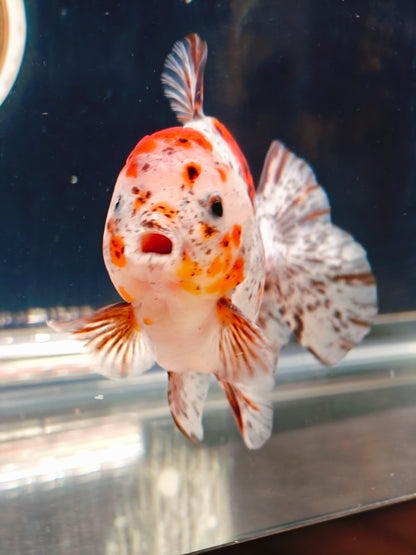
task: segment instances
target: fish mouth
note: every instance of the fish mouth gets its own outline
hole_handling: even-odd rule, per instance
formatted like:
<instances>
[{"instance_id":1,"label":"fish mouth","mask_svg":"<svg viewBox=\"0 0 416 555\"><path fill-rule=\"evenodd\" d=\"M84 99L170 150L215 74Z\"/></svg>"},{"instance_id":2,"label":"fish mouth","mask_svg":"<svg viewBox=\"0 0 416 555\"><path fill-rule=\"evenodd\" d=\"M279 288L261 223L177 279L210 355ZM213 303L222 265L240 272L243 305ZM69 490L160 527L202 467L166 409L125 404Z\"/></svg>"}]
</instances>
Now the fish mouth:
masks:
<instances>
[{"instance_id":1,"label":"fish mouth","mask_svg":"<svg viewBox=\"0 0 416 555\"><path fill-rule=\"evenodd\" d=\"M142 253L146 253L162 255L168 255L172 253L173 248L173 244L171 240L165 235L161 233L150 232L141 236L140 240L141 240L140 248Z\"/></svg>"}]
</instances>

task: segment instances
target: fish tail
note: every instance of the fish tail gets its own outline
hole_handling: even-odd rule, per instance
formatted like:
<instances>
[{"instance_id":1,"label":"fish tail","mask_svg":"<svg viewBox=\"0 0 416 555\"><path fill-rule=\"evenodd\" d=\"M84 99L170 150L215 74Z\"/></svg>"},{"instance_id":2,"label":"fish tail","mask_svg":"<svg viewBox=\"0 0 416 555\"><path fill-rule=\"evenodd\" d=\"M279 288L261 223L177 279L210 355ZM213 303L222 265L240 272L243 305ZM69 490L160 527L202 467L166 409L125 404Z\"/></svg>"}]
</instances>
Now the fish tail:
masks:
<instances>
[{"instance_id":1,"label":"fish tail","mask_svg":"<svg viewBox=\"0 0 416 555\"><path fill-rule=\"evenodd\" d=\"M267 154L256 197L257 215L265 248L266 264L265 294L261 308L259 322L271 340L280 346L287 342L290 331L294 332L299 342L325 364L334 366L356 344L368 333L377 310L377 287L364 249L351 235L332 224L328 198L322 187L317 183L314 173L308 164L288 150L280 143L274 140Z\"/></svg>"},{"instance_id":2,"label":"fish tail","mask_svg":"<svg viewBox=\"0 0 416 555\"><path fill-rule=\"evenodd\" d=\"M203 117L203 85L204 71L207 58L207 46L206 42L201 40L197 34L190 34L183 41L179 41L174 44L171 52L166 59L161 79L165 95L168 99L171 107L175 113L177 118L182 124L195 119Z\"/></svg>"}]
</instances>

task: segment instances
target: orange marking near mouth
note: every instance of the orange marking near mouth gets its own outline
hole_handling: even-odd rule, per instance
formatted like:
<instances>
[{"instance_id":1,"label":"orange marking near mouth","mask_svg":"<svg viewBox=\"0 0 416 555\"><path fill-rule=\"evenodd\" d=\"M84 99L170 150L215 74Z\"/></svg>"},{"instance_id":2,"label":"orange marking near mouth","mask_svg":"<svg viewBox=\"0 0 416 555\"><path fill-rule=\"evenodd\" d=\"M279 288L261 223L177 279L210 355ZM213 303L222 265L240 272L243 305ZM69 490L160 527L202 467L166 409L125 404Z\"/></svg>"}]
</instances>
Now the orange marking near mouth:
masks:
<instances>
[{"instance_id":1,"label":"orange marking near mouth","mask_svg":"<svg viewBox=\"0 0 416 555\"><path fill-rule=\"evenodd\" d=\"M112 235L109 246L110 254L112 263L116 266L121 268L125 266L127 262L124 253L124 247L125 249L124 242L122 236Z\"/></svg>"},{"instance_id":2,"label":"orange marking near mouth","mask_svg":"<svg viewBox=\"0 0 416 555\"><path fill-rule=\"evenodd\" d=\"M140 196L136 198L133 205L133 216L137 212L144 203L145 205L146 199L143 197Z\"/></svg>"},{"instance_id":3,"label":"orange marking near mouth","mask_svg":"<svg viewBox=\"0 0 416 555\"><path fill-rule=\"evenodd\" d=\"M163 214L169 218L173 218L178 214L178 210L174 208L170 205L167 203L163 203L161 204L155 204L155 205L151 207L151 211L154 212L158 212Z\"/></svg>"},{"instance_id":4,"label":"orange marking near mouth","mask_svg":"<svg viewBox=\"0 0 416 555\"><path fill-rule=\"evenodd\" d=\"M238 257L235 261L230 271L210 285L205 288L207 293L212 294L218 294L222 296L227 292L234 288L241 283L245 279L244 272L244 260L242 257Z\"/></svg>"},{"instance_id":5,"label":"orange marking near mouth","mask_svg":"<svg viewBox=\"0 0 416 555\"><path fill-rule=\"evenodd\" d=\"M185 280L190 280L194 277L196 277L202 274L202 270L198 263L193 261L185 252L183 256L177 272L178 277Z\"/></svg>"},{"instance_id":6,"label":"orange marking near mouth","mask_svg":"<svg viewBox=\"0 0 416 555\"><path fill-rule=\"evenodd\" d=\"M223 264L220 257L218 255L212 262L209 267L207 271L207 276L211 277L215 277L221 271Z\"/></svg>"},{"instance_id":7,"label":"orange marking near mouth","mask_svg":"<svg viewBox=\"0 0 416 555\"><path fill-rule=\"evenodd\" d=\"M135 195L137 195L134 202L133 207L133 216L141 206L144 205L151 196L151 192L147 190L142 190L135 186L133 186L131 191Z\"/></svg>"},{"instance_id":8,"label":"orange marking near mouth","mask_svg":"<svg viewBox=\"0 0 416 555\"><path fill-rule=\"evenodd\" d=\"M181 281L180 284L181 288L190 293L197 295L201 294L201 287L197 284L192 281Z\"/></svg>"}]
</instances>

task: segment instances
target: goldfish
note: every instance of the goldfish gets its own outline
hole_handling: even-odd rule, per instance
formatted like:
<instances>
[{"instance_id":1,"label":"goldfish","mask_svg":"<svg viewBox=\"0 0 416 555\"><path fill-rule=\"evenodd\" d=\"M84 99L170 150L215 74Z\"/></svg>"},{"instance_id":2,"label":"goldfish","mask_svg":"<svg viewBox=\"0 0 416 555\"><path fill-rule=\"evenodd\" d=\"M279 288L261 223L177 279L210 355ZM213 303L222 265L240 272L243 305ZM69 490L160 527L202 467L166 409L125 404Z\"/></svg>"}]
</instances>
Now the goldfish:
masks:
<instances>
[{"instance_id":1,"label":"goldfish","mask_svg":"<svg viewBox=\"0 0 416 555\"><path fill-rule=\"evenodd\" d=\"M135 377L157 364L168 372L168 402L174 422L186 437L196 442L203 439L202 414L212 375L225 393L246 447L257 450L271 437L273 419L272 395L279 352L292 335L326 365L334 365L368 333L377 310L377 288L365 251L351 235L332 224L328 198L309 165L276 140L272 142L256 189L246 159L232 135L218 119L203 114L203 84L208 45L194 33L176 43L167 57L161 79L165 95L180 124L143 137L129 155L117 179L107 215L103 237L103 258L110 278L123 301L99 310L90 317L76 322L72 330L100 360L100 371L111 377Z\"/></svg>"}]
</instances>

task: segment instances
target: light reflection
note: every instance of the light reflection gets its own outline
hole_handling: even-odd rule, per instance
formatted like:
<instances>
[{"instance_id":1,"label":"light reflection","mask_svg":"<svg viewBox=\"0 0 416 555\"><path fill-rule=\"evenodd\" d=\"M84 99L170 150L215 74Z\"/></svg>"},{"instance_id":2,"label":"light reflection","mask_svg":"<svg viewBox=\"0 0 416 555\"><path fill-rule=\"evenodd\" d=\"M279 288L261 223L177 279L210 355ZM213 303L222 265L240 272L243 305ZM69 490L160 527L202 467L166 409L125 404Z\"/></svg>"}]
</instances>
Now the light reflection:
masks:
<instances>
[{"instance_id":1,"label":"light reflection","mask_svg":"<svg viewBox=\"0 0 416 555\"><path fill-rule=\"evenodd\" d=\"M15 341L11 344L0 346L0 360L5 360L19 358L31 358L68 355L78 354L82 353L82 342L71 339L61 339L50 341L50 337L46 338L46 334L35 334L26 342L19 342ZM44 339L36 341L37 335Z\"/></svg>"},{"instance_id":2,"label":"light reflection","mask_svg":"<svg viewBox=\"0 0 416 555\"><path fill-rule=\"evenodd\" d=\"M54 427L43 427L44 433L37 436L13 441L0 446L0 491L8 491L31 485L55 482L68 478L95 474L105 470L122 468L142 458L145 452L142 428L135 415L123 414L78 421L75 429L63 429L53 432Z\"/></svg>"},{"instance_id":3,"label":"light reflection","mask_svg":"<svg viewBox=\"0 0 416 555\"><path fill-rule=\"evenodd\" d=\"M232 537L233 529L229 483L231 466L227 451L218 446L194 445L188 442L174 429L160 426L150 434L149 448L145 458L133 470L134 476L122 483L114 510L114 517L107 538L105 550L106 555L116 555L134 553L154 553L160 555L176 553L186 553L223 542L224 538Z\"/></svg>"},{"instance_id":4,"label":"light reflection","mask_svg":"<svg viewBox=\"0 0 416 555\"><path fill-rule=\"evenodd\" d=\"M23 0L3 0L0 4L0 35L0 105L2 104L12 88L20 70L26 43L26 19L25 8Z\"/></svg>"},{"instance_id":5,"label":"light reflection","mask_svg":"<svg viewBox=\"0 0 416 555\"><path fill-rule=\"evenodd\" d=\"M157 488L164 497L171 497L175 496L178 492L179 488L179 474L175 468L171 467L166 467L168 468L163 469L158 479L157 484Z\"/></svg>"},{"instance_id":6,"label":"light reflection","mask_svg":"<svg viewBox=\"0 0 416 555\"><path fill-rule=\"evenodd\" d=\"M38 343L42 343L50 340L51 339L51 335L46 333L36 333L34 337L35 342Z\"/></svg>"}]
</instances>

